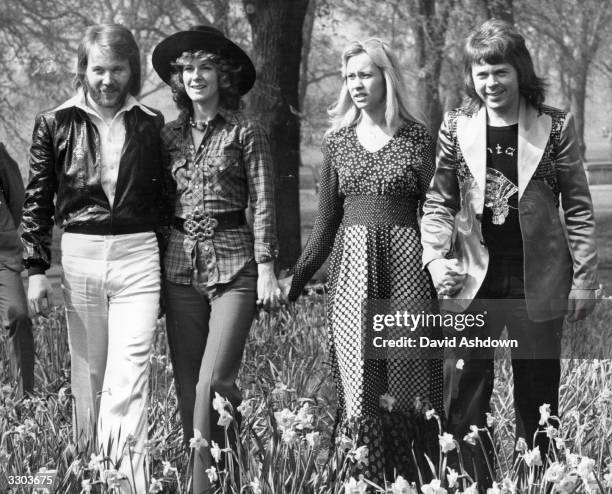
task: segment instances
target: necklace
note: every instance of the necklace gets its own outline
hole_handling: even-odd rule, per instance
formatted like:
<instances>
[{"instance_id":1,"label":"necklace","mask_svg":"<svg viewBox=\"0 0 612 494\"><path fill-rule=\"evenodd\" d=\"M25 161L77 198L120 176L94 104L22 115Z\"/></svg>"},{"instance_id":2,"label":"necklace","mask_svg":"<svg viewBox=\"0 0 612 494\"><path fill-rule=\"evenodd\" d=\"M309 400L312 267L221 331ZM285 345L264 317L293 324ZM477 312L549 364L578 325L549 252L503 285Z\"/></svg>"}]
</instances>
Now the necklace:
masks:
<instances>
[{"instance_id":1,"label":"necklace","mask_svg":"<svg viewBox=\"0 0 612 494\"><path fill-rule=\"evenodd\" d=\"M191 127L196 129L202 132L204 132L209 122L210 121L199 120L195 120L195 122L191 116L189 119L189 124Z\"/></svg>"}]
</instances>

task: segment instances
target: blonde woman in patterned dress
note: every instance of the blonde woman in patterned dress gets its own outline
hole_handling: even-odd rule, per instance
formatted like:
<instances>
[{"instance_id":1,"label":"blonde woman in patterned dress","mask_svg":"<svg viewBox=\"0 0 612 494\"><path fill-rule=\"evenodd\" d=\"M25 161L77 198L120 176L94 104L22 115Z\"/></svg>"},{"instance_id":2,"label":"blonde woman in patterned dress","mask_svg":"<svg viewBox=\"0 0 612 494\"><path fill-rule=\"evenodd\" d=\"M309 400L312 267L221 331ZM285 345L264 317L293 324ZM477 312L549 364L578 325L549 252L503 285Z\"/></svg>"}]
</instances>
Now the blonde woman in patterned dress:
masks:
<instances>
[{"instance_id":1,"label":"blonde woman in patterned dress","mask_svg":"<svg viewBox=\"0 0 612 494\"><path fill-rule=\"evenodd\" d=\"M368 463L357 465L350 473L380 483L400 475L417 481L412 451L422 460L424 451L432 458L437 454L437 427L434 421L426 421L422 412L427 409L441 410L442 377L440 360L390 359L364 359L362 352L362 300L367 299L434 299L435 295L429 277L420 265L421 251L417 215L434 171L434 142L428 130L408 113L406 102L406 91L396 58L387 44L378 39L373 38L351 44L342 55L343 84L337 103L330 111L332 123L322 145L324 159L321 172L319 208L314 227L303 253L292 271L292 277L281 281L289 290L289 300L296 300L307 282L330 254L328 313L331 355L339 400L336 435L347 434L359 446L368 446Z\"/></svg>"}]
</instances>

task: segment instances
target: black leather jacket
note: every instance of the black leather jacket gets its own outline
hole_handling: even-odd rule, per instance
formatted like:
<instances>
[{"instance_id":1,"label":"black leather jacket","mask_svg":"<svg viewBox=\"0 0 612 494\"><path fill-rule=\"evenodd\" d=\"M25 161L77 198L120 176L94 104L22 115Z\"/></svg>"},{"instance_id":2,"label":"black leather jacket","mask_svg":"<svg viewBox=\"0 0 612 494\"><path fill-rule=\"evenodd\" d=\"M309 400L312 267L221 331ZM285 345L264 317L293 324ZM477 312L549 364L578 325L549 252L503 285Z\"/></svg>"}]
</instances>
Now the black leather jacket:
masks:
<instances>
[{"instance_id":1,"label":"black leather jacket","mask_svg":"<svg viewBox=\"0 0 612 494\"><path fill-rule=\"evenodd\" d=\"M153 117L137 106L125 112L124 118L126 133L125 142L120 160L114 202L112 208L101 185L101 164L100 137L97 129L86 112L76 106L69 106L39 114L36 118L30 153L30 177L26 192L23 215L24 263L30 275L42 273L50 266L50 249L54 212L56 225L70 232L106 235L152 231L169 221L160 217L167 209L162 188L162 167L160 145L160 133L164 117L157 111Z\"/></svg>"}]
</instances>

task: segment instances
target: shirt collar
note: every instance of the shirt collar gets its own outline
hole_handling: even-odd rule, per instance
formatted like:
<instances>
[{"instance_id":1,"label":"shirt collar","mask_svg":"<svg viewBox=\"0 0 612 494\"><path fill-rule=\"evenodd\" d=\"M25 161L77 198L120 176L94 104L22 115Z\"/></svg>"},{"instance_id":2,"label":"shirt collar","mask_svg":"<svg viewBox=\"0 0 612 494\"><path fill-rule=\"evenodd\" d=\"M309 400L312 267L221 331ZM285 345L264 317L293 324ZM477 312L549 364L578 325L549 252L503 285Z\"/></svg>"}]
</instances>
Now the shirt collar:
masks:
<instances>
[{"instance_id":1,"label":"shirt collar","mask_svg":"<svg viewBox=\"0 0 612 494\"><path fill-rule=\"evenodd\" d=\"M55 109L59 110L72 107L76 107L98 118L102 119L98 112L88 105L86 96L82 88L79 88L76 95ZM121 113L130 111L135 107L140 108L145 113L154 117L157 115L138 101L135 97L130 94L129 93L122 107L117 112L115 116L120 115Z\"/></svg>"},{"instance_id":2,"label":"shirt collar","mask_svg":"<svg viewBox=\"0 0 612 494\"><path fill-rule=\"evenodd\" d=\"M236 119L236 111L227 109L222 107L219 107L216 114L210 121L214 125L219 119L223 120L227 122L234 122ZM190 112L187 110L182 110L177 118L175 122L175 128L187 127L190 116Z\"/></svg>"}]
</instances>

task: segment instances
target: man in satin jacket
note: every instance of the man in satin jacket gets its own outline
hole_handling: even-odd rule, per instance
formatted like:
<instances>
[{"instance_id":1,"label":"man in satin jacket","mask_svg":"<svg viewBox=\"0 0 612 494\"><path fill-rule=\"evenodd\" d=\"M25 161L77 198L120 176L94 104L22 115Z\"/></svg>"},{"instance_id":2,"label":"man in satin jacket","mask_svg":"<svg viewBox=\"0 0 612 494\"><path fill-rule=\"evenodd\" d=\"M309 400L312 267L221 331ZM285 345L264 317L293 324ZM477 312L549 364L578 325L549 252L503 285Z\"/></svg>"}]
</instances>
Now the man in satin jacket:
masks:
<instances>
[{"instance_id":1,"label":"man in satin jacket","mask_svg":"<svg viewBox=\"0 0 612 494\"><path fill-rule=\"evenodd\" d=\"M139 49L131 32L119 24L89 26L78 49L77 58L76 95L53 110L41 113L36 119L30 153L30 177L24 207L22 236L29 277L28 299L34 311L44 313L51 305L51 287L44 273L50 264L50 249L53 221L64 230L61 242L64 294L71 359L71 381L75 404L75 434L80 442L98 438L97 448L114 462L121 461L120 492L146 492L144 461L147 421L149 363L159 305L160 279L159 251L156 233L161 221L162 203L160 133L164 117L135 100L141 86Z\"/></svg>"},{"instance_id":2,"label":"man in satin jacket","mask_svg":"<svg viewBox=\"0 0 612 494\"><path fill-rule=\"evenodd\" d=\"M426 198L421 226L424 264L428 269L443 304L455 310L486 314L486 324L452 335L497 339L505 326L518 347L512 350L517 437L525 438L531 448L539 420L538 405L548 404L543 410L557 413L560 366L560 342L564 314L571 320L582 319L592 311L598 282L593 208L571 114L544 105L544 81L536 76L524 39L509 23L491 19L472 31L465 44L465 82L470 105L448 112L439 132L436 171ZM480 488L490 484L489 468L478 444L471 446L470 425L485 426L493 384L493 348L446 348L445 375L445 406L449 431L459 440L468 435L461 449L467 469L474 463ZM536 440L542 449L546 444Z\"/></svg>"}]
</instances>

